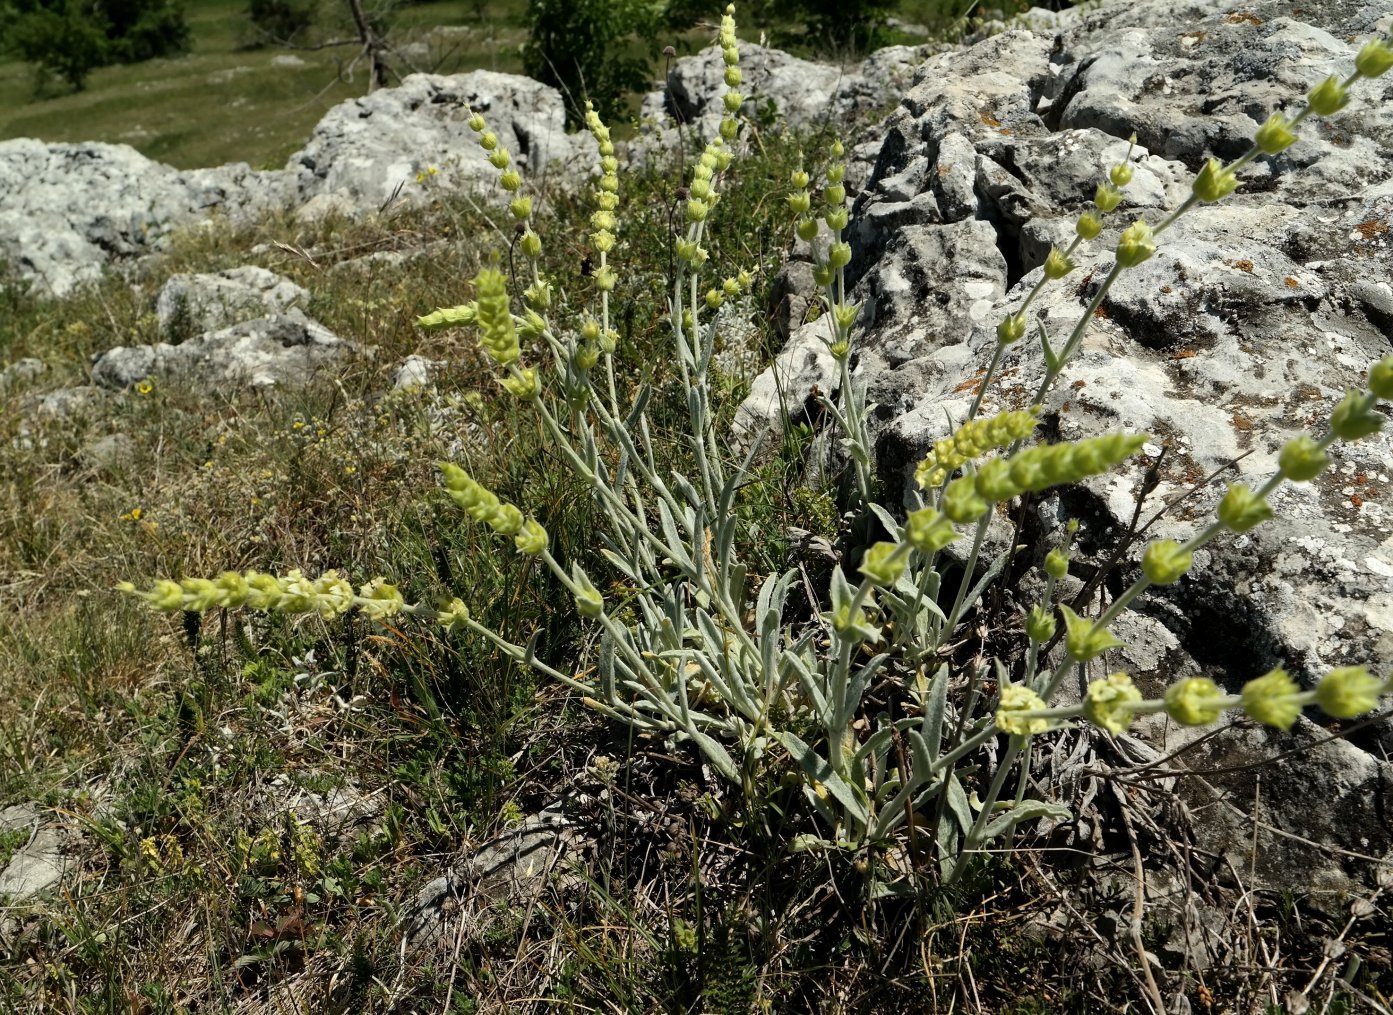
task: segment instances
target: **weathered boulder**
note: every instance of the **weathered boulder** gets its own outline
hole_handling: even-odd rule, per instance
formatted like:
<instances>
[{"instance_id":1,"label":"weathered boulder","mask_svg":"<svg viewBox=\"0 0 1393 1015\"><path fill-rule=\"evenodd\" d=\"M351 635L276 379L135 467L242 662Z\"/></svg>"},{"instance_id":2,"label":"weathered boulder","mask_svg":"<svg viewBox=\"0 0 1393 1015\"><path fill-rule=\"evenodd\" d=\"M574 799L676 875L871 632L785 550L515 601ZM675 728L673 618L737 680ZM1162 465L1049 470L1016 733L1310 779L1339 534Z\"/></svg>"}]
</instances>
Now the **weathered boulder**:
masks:
<instances>
[{"instance_id":1,"label":"weathered boulder","mask_svg":"<svg viewBox=\"0 0 1393 1015\"><path fill-rule=\"evenodd\" d=\"M61 297L80 284L97 279L107 264L128 262L157 250L168 232L218 213L236 219L280 205L286 196L282 173L254 171L244 164L183 172L146 158L128 146L99 143L47 143L22 138L0 142L0 258L41 290Z\"/></svg>"},{"instance_id":2,"label":"weathered boulder","mask_svg":"<svg viewBox=\"0 0 1393 1015\"><path fill-rule=\"evenodd\" d=\"M161 332L172 342L177 343L193 335L214 331L252 319L286 311L309 300L308 292L288 279L261 267L249 265L214 273L173 275L161 288L156 301L156 311Z\"/></svg>"},{"instance_id":3,"label":"weathered boulder","mask_svg":"<svg viewBox=\"0 0 1393 1015\"><path fill-rule=\"evenodd\" d=\"M71 853L79 838L72 830L54 822L29 804L8 806L0 811L0 833L27 833L24 843L9 854L0 870L0 903L16 903L26 900L58 885L73 865Z\"/></svg>"},{"instance_id":4,"label":"weathered boulder","mask_svg":"<svg viewBox=\"0 0 1393 1015\"><path fill-rule=\"evenodd\" d=\"M1305 90L1331 72L1345 76L1363 39L1393 23L1384 5L1311 5L1298 14L1274 0L1138 1L1059 15L1039 31L1011 30L927 61L878 139L853 212L851 278L867 329L854 356L853 379L880 406L876 453L889 486L910 492L913 463L962 419L996 345L995 324L1021 307L1053 243L1064 246L1110 164L1124 158L1134 131L1133 179L1100 240L1079 250L1075 272L1046 288L1030 309L1059 347L1107 272L1119 230L1138 216L1154 224L1182 202L1206 156L1235 157L1271 111L1299 109ZM1148 451L1114 474L1047 500L1026 532L1029 540L1058 542L1065 516L1082 516L1097 539L1081 548L1083 568L1108 554L1130 517L1143 473L1166 450L1150 505L1158 507L1238 458L1224 477L1258 485L1272 473L1282 441L1325 422L1334 404L1390 346L1393 264L1393 78L1360 83L1350 106L1330 121L1305 125L1301 141L1280 156L1255 159L1237 195L1189 212L1161 237L1158 255L1115 285L1090 323L1079 354L1044 400L1044 432L1058 440L1123 429L1153 434ZM1190 576L1133 604L1135 619L1160 621L1178 643L1154 668L1133 667L1153 692L1167 679L1205 671L1230 690L1279 663L1307 684L1334 666L1365 662L1382 674L1393 665L1393 434L1385 433L1332 450L1333 466L1313 484L1283 486L1271 499L1276 521L1209 545ZM1314 748L1325 734L1312 716L1287 735L1239 725L1183 757L1239 815L1210 826L1204 847L1246 864L1254 841L1259 886L1339 888L1371 867L1291 837L1393 861L1393 831L1386 824L1393 727L1379 722L1348 742ZM774 367L757 380L736 424L746 439L778 427L783 412L839 385L816 322L796 329ZM1030 339L1008 349L983 411L1025 407L1035 400L1044 371L1039 343ZM1224 487L1218 481L1168 512L1147 535L1184 539L1205 525ZM1256 816L1250 762L1299 750L1265 775ZM1149 735L1162 752L1189 743L1175 728L1157 724ZM1195 807L1213 803L1184 781ZM1137 575L1134 548L1120 578Z\"/></svg>"},{"instance_id":5,"label":"weathered boulder","mask_svg":"<svg viewBox=\"0 0 1393 1015\"><path fill-rule=\"evenodd\" d=\"M467 123L471 110L481 113L522 170L539 176L555 162L566 168L579 156L592 150L588 137L566 135L564 105L557 90L525 77L481 70L459 75L412 74L400 85L334 106L318 124L306 146L290 158L287 168L295 177L298 199L304 202L323 194L337 195L359 211L373 211L393 200L418 201L430 198L433 187L493 187L498 175Z\"/></svg>"},{"instance_id":6,"label":"weathered boulder","mask_svg":"<svg viewBox=\"0 0 1393 1015\"><path fill-rule=\"evenodd\" d=\"M913 79L915 69L935 48L928 46L895 46L878 50L861 62L845 68L796 58L779 50L744 42L740 45L741 90L747 96L741 112L756 122L803 129L867 118L896 102ZM629 146L629 159L640 160L665 152L679 142L675 130L693 130L702 138L714 137L723 114L724 64L721 48L713 45L694 55L673 62L663 89L648 94L643 101L640 118L644 134Z\"/></svg>"},{"instance_id":7,"label":"weathered boulder","mask_svg":"<svg viewBox=\"0 0 1393 1015\"><path fill-rule=\"evenodd\" d=\"M105 388L123 389L150 377L211 388L246 387L261 388L279 385L305 385L320 371L328 369L352 351L352 346L294 307L287 312L249 320L173 345L166 343L114 348L95 357L91 373L95 382Z\"/></svg>"}]
</instances>

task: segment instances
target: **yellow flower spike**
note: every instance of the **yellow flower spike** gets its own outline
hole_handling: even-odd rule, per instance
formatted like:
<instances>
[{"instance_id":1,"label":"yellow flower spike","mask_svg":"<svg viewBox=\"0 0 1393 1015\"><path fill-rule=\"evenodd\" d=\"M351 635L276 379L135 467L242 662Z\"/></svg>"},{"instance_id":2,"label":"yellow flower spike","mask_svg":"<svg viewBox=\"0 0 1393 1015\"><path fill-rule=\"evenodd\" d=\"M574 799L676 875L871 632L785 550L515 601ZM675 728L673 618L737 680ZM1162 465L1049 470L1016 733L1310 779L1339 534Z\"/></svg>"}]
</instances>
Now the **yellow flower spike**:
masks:
<instances>
[{"instance_id":1,"label":"yellow flower spike","mask_svg":"<svg viewBox=\"0 0 1393 1015\"><path fill-rule=\"evenodd\" d=\"M1379 705L1379 696L1388 689L1387 683L1372 676L1365 666L1350 666L1334 669L1321 679L1315 690L1316 702L1322 710L1332 717L1340 719L1351 719L1371 711Z\"/></svg>"},{"instance_id":2,"label":"yellow flower spike","mask_svg":"<svg viewBox=\"0 0 1393 1015\"><path fill-rule=\"evenodd\" d=\"M1126 672L1117 672L1089 684L1083 704L1083 716L1094 724L1114 734L1124 733L1135 715L1132 705L1142 700L1142 694Z\"/></svg>"},{"instance_id":3,"label":"yellow flower spike","mask_svg":"<svg viewBox=\"0 0 1393 1015\"><path fill-rule=\"evenodd\" d=\"M348 611L354 604L354 587L335 570L330 570L323 573L314 583L316 602L315 608L323 619L331 619Z\"/></svg>"},{"instance_id":4,"label":"yellow flower spike","mask_svg":"<svg viewBox=\"0 0 1393 1015\"><path fill-rule=\"evenodd\" d=\"M512 537L517 535L521 532L525 520L520 510L514 505L507 503L502 503L484 520L500 535Z\"/></svg>"},{"instance_id":5,"label":"yellow flower spike","mask_svg":"<svg viewBox=\"0 0 1393 1015\"><path fill-rule=\"evenodd\" d=\"M1293 725L1308 697L1315 696L1304 694L1284 669L1279 667L1246 683L1241 692L1242 707L1249 717L1266 725L1286 731Z\"/></svg>"},{"instance_id":6,"label":"yellow flower spike","mask_svg":"<svg viewBox=\"0 0 1393 1015\"><path fill-rule=\"evenodd\" d=\"M1123 645L1107 628L1100 627L1092 620L1078 615L1069 606L1061 604L1059 608L1065 621L1066 629L1065 645L1067 654L1076 662L1087 662L1108 650Z\"/></svg>"},{"instance_id":7,"label":"yellow flower spike","mask_svg":"<svg viewBox=\"0 0 1393 1015\"><path fill-rule=\"evenodd\" d=\"M944 491L941 506L943 512L951 521L961 524L975 521L988 512L990 504L976 492L975 477L969 475L958 478L949 483Z\"/></svg>"},{"instance_id":8,"label":"yellow flower spike","mask_svg":"<svg viewBox=\"0 0 1393 1015\"><path fill-rule=\"evenodd\" d=\"M476 294L476 319L481 331L481 344L488 355L500 366L508 366L520 357L520 348L512 315L505 276L495 268L484 268L474 279Z\"/></svg>"},{"instance_id":9,"label":"yellow flower spike","mask_svg":"<svg viewBox=\"0 0 1393 1015\"><path fill-rule=\"evenodd\" d=\"M219 604L225 608L238 608L246 603L250 592L247 582L241 573L229 571L221 574L218 578L214 579L214 584L219 588L220 600Z\"/></svg>"},{"instance_id":10,"label":"yellow flower spike","mask_svg":"<svg viewBox=\"0 0 1393 1015\"><path fill-rule=\"evenodd\" d=\"M318 590L313 582L305 577L300 569L293 569L278 580L280 595L276 603L276 608L287 613L307 613L317 610Z\"/></svg>"},{"instance_id":11,"label":"yellow flower spike","mask_svg":"<svg viewBox=\"0 0 1393 1015\"><path fill-rule=\"evenodd\" d=\"M284 594L280 580L272 575L251 571L243 573L248 589L246 604L249 608L265 611L276 609L280 604Z\"/></svg>"},{"instance_id":12,"label":"yellow flower spike","mask_svg":"<svg viewBox=\"0 0 1393 1015\"><path fill-rule=\"evenodd\" d=\"M221 605L221 590L212 580L200 578L184 578L179 583L183 593L183 609L192 612L205 612Z\"/></svg>"},{"instance_id":13,"label":"yellow flower spike","mask_svg":"<svg viewBox=\"0 0 1393 1015\"><path fill-rule=\"evenodd\" d=\"M475 323L477 316L477 305L473 302L450 308L441 308L429 314L417 318L417 326L430 330L453 326L468 325Z\"/></svg>"},{"instance_id":14,"label":"yellow flower spike","mask_svg":"<svg viewBox=\"0 0 1393 1015\"><path fill-rule=\"evenodd\" d=\"M530 401L540 397L542 390L542 384L539 373L535 367L527 367L516 370L514 374L500 379L500 383L508 393L521 400Z\"/></svg>"},{"instance_id":15,"label":"yellow flower spike","mask_svg":"<svg viewBox=\"0 0 1393 1015\"><path fill-rule=\"evenodd\" d=\"M144 599L152 608L162 612L176 612L183 609L183 589L177 581L162 579L155 582L151 589L143 592L130 582L122 582L117 586L118 590Z\"/></svg>"},{"instance_id":16,"label":"yellow flower spike","mask_svg":"<svg viewBox=\"0 0 1393 1015\"><path fill-rule=\"evenodd\" d=\"M363 614L371 620L382 621L398 614L406 605L402 595L396 586L389 583L383 578L379 577L371 580L359 590L359 607Z\"/></svg>"},{"instance_id":17,"label":"yellow flower spike","mask_svg":"<svg viewBox=\"0 0 1393 1015\"><path fill-rule=\"evenodd\" d=\"M1001 688L999 704L995 717L995 725L1002 732L1013 735L1028 736L1049 731L1049 721L1043 718L1027 718L1014 713L1042 710L1048 707L1041 697L1024 684L1008 684Z\"/></svg>"},{"instance_id":18,"label":"yellow flower spike","mask_svg":"<svg viewBox=\"0 0 1393 1015\"><path fill-rule=\"evenodd\" d=\"M1212 679L1201 677L1190 677L1169 686L1164 695L1166 711L1170 718L1182 725L1189 726L1202 726L1215 722L1223 713L1223 694Z\"/></svg>"}]
</instances>

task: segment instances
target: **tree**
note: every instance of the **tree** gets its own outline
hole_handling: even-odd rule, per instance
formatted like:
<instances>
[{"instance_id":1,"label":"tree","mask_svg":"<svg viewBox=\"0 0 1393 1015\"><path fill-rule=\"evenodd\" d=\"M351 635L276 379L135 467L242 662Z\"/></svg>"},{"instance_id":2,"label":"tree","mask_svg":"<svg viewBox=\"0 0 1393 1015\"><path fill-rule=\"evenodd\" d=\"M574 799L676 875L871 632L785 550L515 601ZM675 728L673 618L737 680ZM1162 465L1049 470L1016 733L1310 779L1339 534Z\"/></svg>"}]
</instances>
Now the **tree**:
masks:
<instances>
[{"instance_id":1,"label":"tree","mask_svg":"<svg viewBox=\"0 0 1393 1015\"><path fill-rule=\"evenodd\" d=\"M56 75L80 91L92 69L118 63L132 63L186 51L189 41L189 30L182 7L174 0L7 0L0 8L0 26L3 30L3 47L36 66L43 73Z\"/></svg>"},{"instance_id":2,"label":"tree","mask_svg":"<svg viewBox=\"0 0 1393 1015\"><path fill-rule=\"evenodd\" d=\"M528 0L529 39L523 50L524 71L530 77L558 88L563 94L570 123L583 123L585 101L591 101L604 120L612 120L624 113L627 93L645 90L650 84L650 60L631 51L635 48L650 47L662 19L662 8L644 0Z\"/></svg>"}]
</instances>

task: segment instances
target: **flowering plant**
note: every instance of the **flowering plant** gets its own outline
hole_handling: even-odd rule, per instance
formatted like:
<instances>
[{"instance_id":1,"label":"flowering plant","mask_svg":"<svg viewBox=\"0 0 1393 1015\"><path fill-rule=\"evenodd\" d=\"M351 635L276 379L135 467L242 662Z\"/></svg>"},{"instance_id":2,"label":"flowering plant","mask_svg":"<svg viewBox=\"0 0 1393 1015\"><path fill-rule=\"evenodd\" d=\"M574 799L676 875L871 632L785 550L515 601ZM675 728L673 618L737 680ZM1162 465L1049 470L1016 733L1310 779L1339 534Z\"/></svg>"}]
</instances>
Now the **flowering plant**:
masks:
<instances>
[{"instance_id":1,"label":"flowering plant","mask_svg":"<svg viewBox=\"0 0 1393 1015\"><path fill-rule=\"evenodd\" d=\"M814 250L829 352L840 368L840 390L822 401L843 435L855 483L853 511L873 520L887 537L864 548L855 575L833 568L825 608L807 624L785 615L796 571L757 576L739 554L737 498L760 448L735 461L719 437L712 405L712 367L722 309L753 284L748 266L713 274L708 234L726 175L739 150L742 75L732 7L721 20L726 116L689 171L668 294L670 336L686 411L686 469L667 470L655 454L647 410L652 390L623 391L613 363L619 336L610 323L621 227L619 162L608 130L592 109L585 117L599 154L591 233L593 294L558 294L541 270L542 239L510 154L477 112L468 121L507 195L521 261L518 299L496 265L478 272L472 302L424 315L422 328L473 327L506 395L531 408L563 460L603 508L602 557L632 591L623 602L608 598L578 561L557 559L542 520L501 499L453 463L440 466L446 493L466 515L546 566L600 635L594 658L566 673L474 619L461 598L412 604L380 577L355 589L343 576L235 574L125 587L166 612L240 607L333 617L354 609L373 622L407 614L485 639L509 656L578 691L586 705L637 730L693 744L714 771L753 801L766 772L789 761L823 828L796 845L859 848L919 834L922 813L939 815L926 829L946 878L960 874L962 857L1028 819L1068 813L1054 804L1027 798L1031 740L1077 718L1119 734L1139 715L1164 712L1182 725L1213 724L1231 709L1283 730L1309 705L1342 719L1369 712L1393 686L1360 667L1343 667L1304 691L1280 668L1251 680L1235 695L1198 676L1181 679L1157 699L1146 699L1125 671L1093 680L1077 705L1053 703L1068 675L1121 643L1109 627L1149 586L1173 584L1192 568L1195 551L1224 534L1245 532L1272 517L1267 498L1283 482L1310 482L1325 468L1331 443L1369 436L1385 423L1376 401L1393 399L1393 356L1372 366L1364 389L1349 391L1322 434L1299 436L1282 447L1278 471L1256 490L1233 483L1210 523L1185 542L1156 540L1141 553L1141 576L1098 618L1082 617L1054 597L1068 566L1067 545L1044 557L1044 592L1024 618L1029 647L1014 674L1001 660L957 674L942 659L999 570L978 568L990 519L1012 500L1110 471L1138 451L1147 435L1117 433L1055 445L1031 444L1043 398L1080 347L1088 324L1118 276L1151 258L1168 227L1195 204L1221 200L1239 185L1238 172L1256 156L1288 147L1303 120L1342 108L1356 80L1385 73L1393 53L1382 39L1366 45L1350 78L1320 83L1295 117L1272 116L1240 159L1204 166L1184 203L1155 226L1139 219L1121 228L1111 267L1069 335L1055 343L1037 326L1046 371L1032 408L979 418L983 396L1009 347L1031 331L1031 307L1045 287L1070 275L1080 246L1098 240L1132 176L1130 155L1109 169L1066 249L1053 249L1021 308L998 325L995 352L966 418L916 468L919 503L901 519L875 502L867 408L849 369L860 309L847 292L848 208L842 146L834 142L820 179L795 171L787 199L797 235ZM970 798L963 765L1003 735L1007 741L983 790ZM867 691L880 680L898 687L899 714L867 714ZM969 546L956 588L944 589L946 547L965 538ZM1011 799L1003 800L1011 772L1020 773ZM1045 651L1059 637L1063 653Z\"/></svg>"}]
</instances>

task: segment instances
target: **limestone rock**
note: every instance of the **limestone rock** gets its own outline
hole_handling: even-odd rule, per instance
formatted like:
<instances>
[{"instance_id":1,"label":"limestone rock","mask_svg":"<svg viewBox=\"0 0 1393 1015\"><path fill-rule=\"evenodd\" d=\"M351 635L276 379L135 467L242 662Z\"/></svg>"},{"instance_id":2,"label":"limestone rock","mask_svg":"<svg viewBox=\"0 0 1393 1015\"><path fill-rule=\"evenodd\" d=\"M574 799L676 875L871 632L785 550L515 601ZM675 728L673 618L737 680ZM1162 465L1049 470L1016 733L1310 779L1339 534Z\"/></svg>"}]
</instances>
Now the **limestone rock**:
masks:
<instances>
[{"instance_id":1,"label":"limestone rock","mask_svg":"<svg viewBox=\"0 0 1393 1015\"><path fill-rule=\"evenodd\" d=\"M478 941L494 924L531 905L553 884L564 885L574 875L570 857L584 845L585 837L581 828L572 820L570 803L564 798L523 820L519 825L473 851L458 868L428 883L417 895L407 914L407 936L415 947L453 946L457 932L470 942Z\"/></svg>"},{"instance_id":2,"label":"limestone rock","mask_svg":"<svg viewBox=\"0 0 1393 1015\"><path fill-rule=\"evenodd\" d=\"M563 101L555 89L524 77L482 70L458 75L412 74L399 87L383 89L337 105L320 120L306 146L290 158L287 168L295 177L299 202L307 202L322 195L334 195L357 211L374 211L393 200L424 201L436 187L492 188L498 176L467 124L472 109L482 114L522 171L538 177L555 161L566 167L591 149L588 136L567 136ZM433 167L438 172L417 181Z\"/></svg>"},{"instance_id":3,"label":"limestone rock","mask_svg":"<svg viewBox=\"0 0 1393 1015\"><path fill-rule=\"evenodd\" d=\"M261 267L249 265L214 273L174 275L162 286L156 301L156 311L161 332L172 342L177 343L193 335L214 331L255 318L285 312L295 305L303 306L309 295L303 288L275 273Z\"/></svg>"},{"instance_id":4,"label":"limestone rock","mask_svg":"<svg viewBox=\"0 0 1393 1015\"><path fill-rule=\"evenodd\" d=\"M174 229L218 213L237 219L277 206L284 198L283 177L279 173L254 171L244 164L184 172L148 159L128 146L97 143L47 143L22 138L0 142L0 258L43 291L60 297L81 284L97 280L107 263L127 263L159 249L162 239Z\"/></svg>"},{"instance_id":5,"label":"limestone rock","mask_svg":"<svg viewBox=\"0 0 1393 1015\"><path fill-rule=\"evenodd\" d=\"M123 389L149 377L210 387L246 386L255 388L308 383L319 371L330 368L351 351L352 346L294 308L286 312L239 323L176 345L165 343L111 349L95 358L92 370L94 382L108 388Z\"/></svg>"},{"instance_id":6,"label":"limestone rock","mask_svg":"<svg viewBox=\"0 0 1393 1015\"><path fill-rule=\"evenodd\" d=\"M29 833L27 841L12 853L0 874L0 899L13 903L31 898L58 884L70 868L71 834L64 828L48 820L32 806L21 804L0 809L0 832L25 831Z\"/></svg>"}]
</instances>

